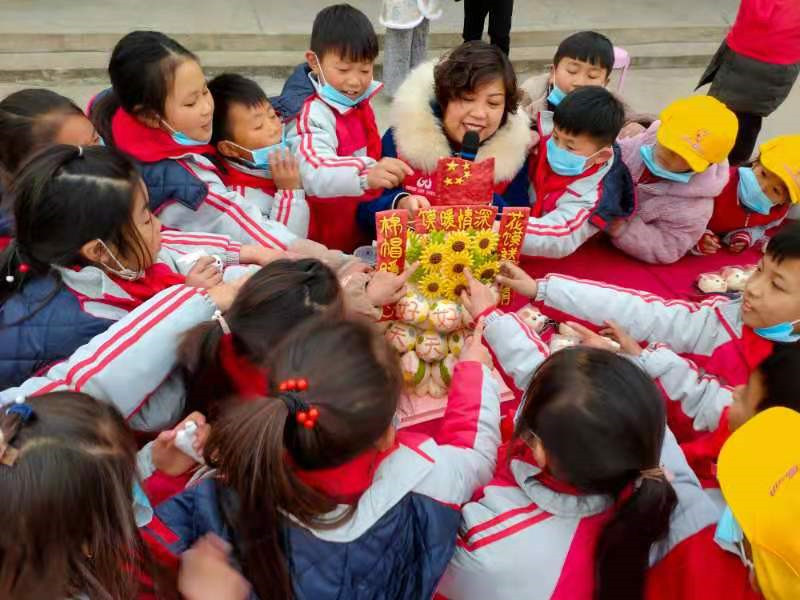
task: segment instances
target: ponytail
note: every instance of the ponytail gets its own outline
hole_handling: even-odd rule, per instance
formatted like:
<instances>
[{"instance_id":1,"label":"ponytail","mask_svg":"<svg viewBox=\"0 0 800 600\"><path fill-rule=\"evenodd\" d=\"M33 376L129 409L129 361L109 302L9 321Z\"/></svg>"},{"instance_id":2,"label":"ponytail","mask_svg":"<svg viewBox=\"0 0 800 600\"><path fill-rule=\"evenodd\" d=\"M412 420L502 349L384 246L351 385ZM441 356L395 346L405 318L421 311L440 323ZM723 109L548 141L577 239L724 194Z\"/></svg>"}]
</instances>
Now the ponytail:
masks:
<instances>
[{"instance_id":1,"label":"ponytail","mask_svg":"<svg viewBox=\"0 0 800 600\"><path fill-rule=\"evenodd\" d=\"M566 348L550 356L537 370L525 395L525 402L515 430L515 438L521 439L530 431L538 438L552 463L558 465L559 478L585 493L606 495L618 499L616 508L600 535L595 550L595 600L637 600L642 599L651 546L668 533L671 513L677 504L677 495L658 465L665 436L666 424L665 408L659 391L644 372L625 358L609 351L583 347Z\"/></svg>"},{"instance_id":2,"label":"ponytail","mask_svg":"<svg viewBox=\"0 0 800 600\"><path fill-rule=\"evenodd\" d=\"M641 478L630 496L620 502L599 537L595 552L595 600L644 599L645 578L649 567L651 545L668 534L671 514L677 504L677 496L671 484L663 476L659 478Z\"/></svg>"},{"instance_id":3,"label":"ponytail","mask_svg":"<svg viewBox=\"0 0 800 600\"><path fill-rule=\"evenodd\" d=\"M212 419L224 401L233 395L253 392L261 396L267 392L259 369L276 346L292 328L315 314L326 313L332 318L340 317L344 311L341 291L335 274L325 264L313 259L302 259L297 261L283 260L274 261L257 272L243 285L231 307L223 317L231 332L226 338L218 321L211 321L198 325L185 334L179 351L180 361L189 373L189 388L187 403L192 409L204 412Z\"/></svg>"},{"instance_id":4,"label":"ponytail","mask_svg":"<svg viewBox=\"0 0 800 600\"><path fill-rule=\"evenodd\" d=\"M224 519L235 531L237 553L245 576L251 582L259 597L290 598L294 596L286 558L283 520L280 511L286 509L302 522L311 522L315 517L333 510L337 503L304 483L294 474L287 459L284 437L294 435L314 435L305 431L290 417L290 412L284 400L273 398L262 398L234 407L227 416L215 424L205 448L205 461L217 467L224 473L227 489L221 493L220 503Z\"/></svg>"},{"instance_id":5,"label":"ponytail","mask_svg":"<svg viewBox=\"0 0 800 600\"><path fill-rule=\"evenodd\" d=\"M106 146L116 147L113 136L112 125L112 121L116 112L121 106L119 98L113 87L100 93L94 100L89 108L89 118L100 136L101 136Z\"/></svg>"}]
</instances>

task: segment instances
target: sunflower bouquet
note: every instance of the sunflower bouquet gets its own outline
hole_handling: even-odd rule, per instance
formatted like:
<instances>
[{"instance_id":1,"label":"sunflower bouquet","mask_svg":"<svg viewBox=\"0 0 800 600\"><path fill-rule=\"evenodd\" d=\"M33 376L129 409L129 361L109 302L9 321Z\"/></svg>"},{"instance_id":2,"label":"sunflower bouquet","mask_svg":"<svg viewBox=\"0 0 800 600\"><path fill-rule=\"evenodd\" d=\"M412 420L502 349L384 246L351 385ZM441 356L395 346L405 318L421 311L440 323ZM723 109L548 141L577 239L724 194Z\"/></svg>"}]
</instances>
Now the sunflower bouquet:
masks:
<instances>
[{"instance_id":1,"label":"sunflower bouquet","mask_svg":"<svg viewBox=\"0 0 800 600\"><path fill-rule=\"evenodd\" d=\"M466 207L431 208L419 213L414 228L399 225L407 217L395 211L379 214L378 241L379 267L398 271L403 264L420 263L410 281L408 293L384 315L390 321L385 336L399 354L409 397L424 398L446 398L453 369L466 339L471 335L472 319L461 303L462 293L468 289L467 271L477 279L491 286L501 296L494 282L499 269L500 259L509 257L502 227L499 234L492 229L497 210L491 207ZM399 239L404 249L402 257L398 258Z\"/></svg>"}]
</instances>

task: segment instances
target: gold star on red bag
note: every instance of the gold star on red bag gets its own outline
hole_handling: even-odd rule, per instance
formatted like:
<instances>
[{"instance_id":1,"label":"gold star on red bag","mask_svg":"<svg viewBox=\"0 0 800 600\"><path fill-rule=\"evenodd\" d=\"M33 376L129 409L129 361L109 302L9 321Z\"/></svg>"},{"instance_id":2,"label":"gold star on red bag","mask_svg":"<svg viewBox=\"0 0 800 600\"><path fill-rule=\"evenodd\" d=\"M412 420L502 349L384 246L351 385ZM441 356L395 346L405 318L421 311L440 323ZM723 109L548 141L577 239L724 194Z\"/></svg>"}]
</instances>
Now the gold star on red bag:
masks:
<instances>
[{"instance_id":1,"label":"gold star on red bag","mask_svg":"<svg viewBox=\"0 0 800 600\"><path fill-rule=\"evenodd\" d=\"M435 199L432 204L437 206L448 205L487 205L492 203L494 190L494 158L489 158L477 163L456 157L444 157L439 160L434 176Z\"/></svg>"}]
</instances>

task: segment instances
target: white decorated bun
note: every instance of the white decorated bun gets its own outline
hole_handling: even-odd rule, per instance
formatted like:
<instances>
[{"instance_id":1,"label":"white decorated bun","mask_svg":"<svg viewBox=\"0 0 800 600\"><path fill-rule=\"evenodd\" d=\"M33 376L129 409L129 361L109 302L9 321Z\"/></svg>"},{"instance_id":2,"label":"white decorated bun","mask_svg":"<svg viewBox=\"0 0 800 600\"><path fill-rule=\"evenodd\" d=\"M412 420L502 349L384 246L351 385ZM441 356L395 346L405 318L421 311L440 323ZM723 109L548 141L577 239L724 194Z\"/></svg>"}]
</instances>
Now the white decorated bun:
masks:
<instances>
[{"instance_id":1,"label":"white decorated bun","mask_svg":"<svg viewBox=\"0 0 800 600\"><path fill-rule=\"evenodd\" d=\"M454 331L462 326L461 307L454 302L446 300L442 300L434 303L430 308L428 319L435 330L440 332L447 333Z\"/></svg>"},{"instance_id":2,"label":"white decorated bun","mask_svg":"<svg viewBox=\"0 0 800 600\"><path fill-rule=\"evenodd\" d=\"M727 285L725 279L720 275L716 273L707 273L700 276L697 283L699 289L705 293L722 293L727 291Z\"/></svg>"},{"instance_id":3,"label":"white decorated bun","mask_svg":"<svg viewBox=\"0 0 800 600\"><path fill-rule=\"evenodd\" d=\"M447 338L448 348L450 353L456 356L459 356L463 348L465 340L465 336L470 334L465 330L461 329L449 334Z\"/></svg>"},{"instance_id":4,"label":"white decorated bun","mask_svg":"<svg viewBox=\"0 0 800 600\"><path fill-rule=\"evenodd\" d=\"M541 333L544 329L548 320L546 316L537 308L531 305L526 305L516 311L517 316L536 333Z\"/></svg>"},{"instance_id":5,"label":"white decorated bun","mask_svg":"<svg viewBox=\"0 0 800 600\"><path fill-rule=\"evenodd\" d=\"M418 334L416 344L416 354L423 360L427 362L435 362L443 359L448 354L448 345L445 336L435 331L429 330Z\"/></svg>"},{"instance_id":6,"label":"white decorated bun","mask_svg":"<svg viewBox=\"0 0 800 600\"><path fill-rule=\"evenodd\" d=\"M394 349L401 354L405 353L415 348L418 332L416 328L411 325L396 321L391 323L384 335Z\"/></svg>"},{"instance_id":7,"label":"white decorated bun","mask_svg":"<svg viewBox=\"0 0 800 600\"><path fill-rule=\"evenodd\" d=\"M722 270L721 276L725 279L727 290L732 291L743 291L749 277L744 270L736 267L727 267Z\"/></svg>"},{"instance_id":8,"label":"white decorated bun","mask_svg":"<svg viewBox=\"0 0 800 600\"><path fill-rule=\"evenodd\" d=\"M395 307L395 314L398 320L412 324L419 325L425 322L428 317L430 309L429 302L421 295L413 292L412 291L398 301Z\"/></svg>"},{"instance_id":9,"label":"white decorated bun","mask_svg":"<svg viewBox=\"0 0 800 600\"><path fill-rule=\"evenodd\" d=\"M426 378L428 374L428 365L417 356L415 352L411 351L402 355L400 361L403 378L407 385L416 386L423 382Z\"/></svg>"}]
</instances>

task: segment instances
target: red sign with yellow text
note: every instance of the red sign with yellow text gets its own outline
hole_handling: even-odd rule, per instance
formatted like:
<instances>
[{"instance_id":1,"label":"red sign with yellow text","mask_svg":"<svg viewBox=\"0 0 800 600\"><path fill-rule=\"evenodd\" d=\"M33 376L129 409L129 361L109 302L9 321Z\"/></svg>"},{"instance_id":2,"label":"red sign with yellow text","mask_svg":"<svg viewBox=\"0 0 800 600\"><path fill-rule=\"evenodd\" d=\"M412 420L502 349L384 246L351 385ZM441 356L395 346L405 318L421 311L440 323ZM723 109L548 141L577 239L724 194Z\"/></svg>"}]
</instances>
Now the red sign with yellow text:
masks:
<instances>
[{"instance_id":1,"label":"red sign with yellow text","mask_svg":"<svg viewBox=\"0 0 800 600\"><path fill-rule=\"evenodd\" d=\"M530 207L506 207L503 211L500 223L498 249L498 256L500 261L509 261L517 264L520 259L523 240L530 215ZM503 285L500 291L500 305L508 305L511 300L511 289Z\"/></svg>"},{"instance_id":2,"label":"red sign with yellow text","mask_svg":"<svg viewBox=\"0 0 800 600\"><path fill-rule=\"evenodd\" d=\"M418 212L415 222L415 231L420 234L429 233L433 231L441 231L445 232L467 230L483 230L492 228L498 211L497 207L491 206L482 207L470 206L438 206L427 209L423 209Z\"/></svg>"}]
</instances>

